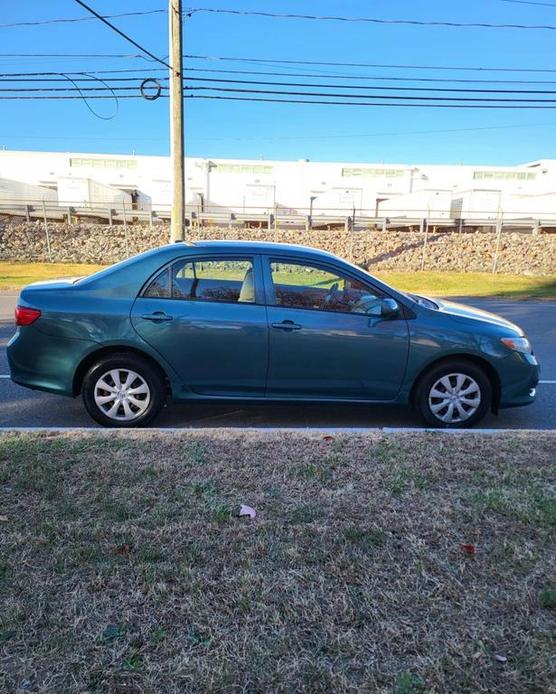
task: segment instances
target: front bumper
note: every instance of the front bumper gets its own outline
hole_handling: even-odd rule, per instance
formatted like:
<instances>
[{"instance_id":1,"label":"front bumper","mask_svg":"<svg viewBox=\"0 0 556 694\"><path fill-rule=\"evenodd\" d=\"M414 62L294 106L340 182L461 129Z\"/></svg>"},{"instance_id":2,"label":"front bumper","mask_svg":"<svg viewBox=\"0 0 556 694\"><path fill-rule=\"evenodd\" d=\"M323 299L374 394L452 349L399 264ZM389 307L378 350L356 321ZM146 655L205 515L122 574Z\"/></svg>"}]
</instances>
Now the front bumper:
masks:
<instances>
[{"instance_id":1,"label":"front bumper","mask_svg":"<svg viewBox=\"0 0 556 694\"><path fill-rule=\"evenodd\" d=\"M515 352L505 359L501 375L501 383L499 407L504 408L523 406L533 403L536 398L536 390L540 375L540 367L534 355L530 354L522 354Z\"/></svg>"}]
</instances>

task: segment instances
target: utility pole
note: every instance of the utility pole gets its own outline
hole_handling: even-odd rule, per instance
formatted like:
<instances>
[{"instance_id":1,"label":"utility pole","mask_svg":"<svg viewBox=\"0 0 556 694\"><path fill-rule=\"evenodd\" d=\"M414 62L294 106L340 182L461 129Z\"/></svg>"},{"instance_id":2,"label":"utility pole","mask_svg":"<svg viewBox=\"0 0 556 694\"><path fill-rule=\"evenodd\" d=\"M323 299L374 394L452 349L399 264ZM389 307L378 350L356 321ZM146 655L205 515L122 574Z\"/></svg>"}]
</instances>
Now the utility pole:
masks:
<instances>
[{"instance_id":1,"label":"utility pole","mask_svg":"<svg viewBox=\"0 0 556 694\"><path fill-rule=\"evenodd\" d=\"M172 171L172 200L170 242L185 240L185 171L184 148L183 99L182 55L182 0L169 0L168 12L169 16L169 54L171 68L169 73L170 91L169 107L170 111L170 136Z\"/></svg>"}]
</instances>

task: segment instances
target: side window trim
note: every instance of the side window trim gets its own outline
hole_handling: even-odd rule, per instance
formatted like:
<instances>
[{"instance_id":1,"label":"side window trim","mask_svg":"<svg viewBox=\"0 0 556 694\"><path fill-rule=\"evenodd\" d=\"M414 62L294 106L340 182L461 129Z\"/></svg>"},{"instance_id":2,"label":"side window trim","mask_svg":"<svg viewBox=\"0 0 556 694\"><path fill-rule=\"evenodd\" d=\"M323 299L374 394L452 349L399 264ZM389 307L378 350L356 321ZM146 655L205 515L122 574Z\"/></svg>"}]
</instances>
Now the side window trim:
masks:
<instances>
[{"instance_id":1,"label":"side window trim","mask_svg":"<svg viewBox=\"0 0 556 694\"><path fill-rule=\"evenodd\" d=\"M157 269L146 281L138 294L137 298L155 298L170 301L193 301L196 303L216 303L229 304L233 305L240 302L215 302L204 299L193 299L176 297L172 296L172 273L171 269L173 265L180 262L187 263L206 262L213 261L236 260L250 262L253 268L255 291L255 301L242 303L242 305L265 305L264 286L261 280L262 276L261 258L260 255L252 253L244 254L235 254L209 254L180 256L169 261L164 265ZM145 293L157 277L158 277L164 272L170 272L170 296L166 297L146 297Z\"/></svg>"},{"instance_id":2,"label":"side window trim","mask_svg":"<svg viewBox=\"0 0 556 694\"><path fill-rule=\"evenodd\" d=\"M356 281L368 287L383 297L390 296L370 282L363 281L348 270L346 271L342 268L337 268L332 265L325 262L315 261L302 258L283 256L270 255L264 257L264 271L265 287L268 305L277 308L285 308L295 310L305 310L329 313L334 314L368 317L364 314L353 313L348 311L328 311L324 309L315 309L295 306L281 307L276 301L276 296L271 267L272 263L278 263L302 265L308 265L322 270L331 274Z\"/></svg>"}]
</instances>

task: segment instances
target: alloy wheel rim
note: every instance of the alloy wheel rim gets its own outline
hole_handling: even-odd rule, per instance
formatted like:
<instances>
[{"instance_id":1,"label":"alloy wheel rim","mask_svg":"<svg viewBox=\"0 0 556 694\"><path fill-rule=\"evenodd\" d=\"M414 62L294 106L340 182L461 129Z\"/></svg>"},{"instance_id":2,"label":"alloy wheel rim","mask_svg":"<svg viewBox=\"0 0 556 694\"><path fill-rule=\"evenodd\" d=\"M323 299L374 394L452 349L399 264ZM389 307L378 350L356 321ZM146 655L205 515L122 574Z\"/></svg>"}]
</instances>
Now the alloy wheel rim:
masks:
<instances>
[{"instance_id":1,"label":"alloy wheel rim","mask_svg":"<svg viewBox=\"0 0 556 694\"><path fill-rule=\"evenodd\" d=\"M97 406L102 413L111 419L118 421L132 421L141 416L147 409L151 400L150 388L144 378L136 372L129 369L112 369L105 373L97 380L94 390L94 399Z\"/></svg>"},{"instance_id":2,"label":"alloy wheel rim","mask_svg":"<svg viewBox=\"0 0 556 694\"><path fill-rule=\"evenodd\" d=\"M443 376L434 383L429 393L428 404L433 415L443 423L452 424L463 422L471 418L476 412L481 402L481 391L477 382L467 374L459 373L452 373Z\"/></svg>"}]
</instances>

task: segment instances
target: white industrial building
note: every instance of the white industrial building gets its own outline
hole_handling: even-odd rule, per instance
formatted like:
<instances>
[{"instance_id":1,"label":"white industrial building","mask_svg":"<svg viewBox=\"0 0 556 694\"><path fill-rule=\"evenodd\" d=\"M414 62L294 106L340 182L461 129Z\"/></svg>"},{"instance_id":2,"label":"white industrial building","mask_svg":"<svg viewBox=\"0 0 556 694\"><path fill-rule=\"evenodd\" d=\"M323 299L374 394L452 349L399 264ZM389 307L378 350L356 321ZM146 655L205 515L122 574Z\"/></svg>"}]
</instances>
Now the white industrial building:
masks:
<instances>
[{"instance_id":1,"label":"white industrial building","mask_svg":"<svg viewBox=\"0 0 556 694\"><path fill-rule=\"evenodd\" d=\"M358 217L381 218L444 218L493 219L503 215L505 219L539 218L556 219L556 160L542 160L511 167L456 165L395 165L379 163L243 160L186 158L186 203L190 212L254 215L275 214L335 216L353 214ZM170 158L162 156L148 156L42 152L0 150L0 207L16 200L36 205L43 200L65 206L143 210L163 216L168 214L171 202Z\"/></svg>"},{"instance_id":2,"label":"white industrial building","mask_svg":"<svg viewBox=\"0 0 556 694\"><path fill-rule=\"evenodd\" d=\"M29 200L34 200L48 202L54 202L58 200L56 191L50 188L22 181L5 178L0 178L0 200L9 203L20 203Z\"/></svg>"}]
</instances>

